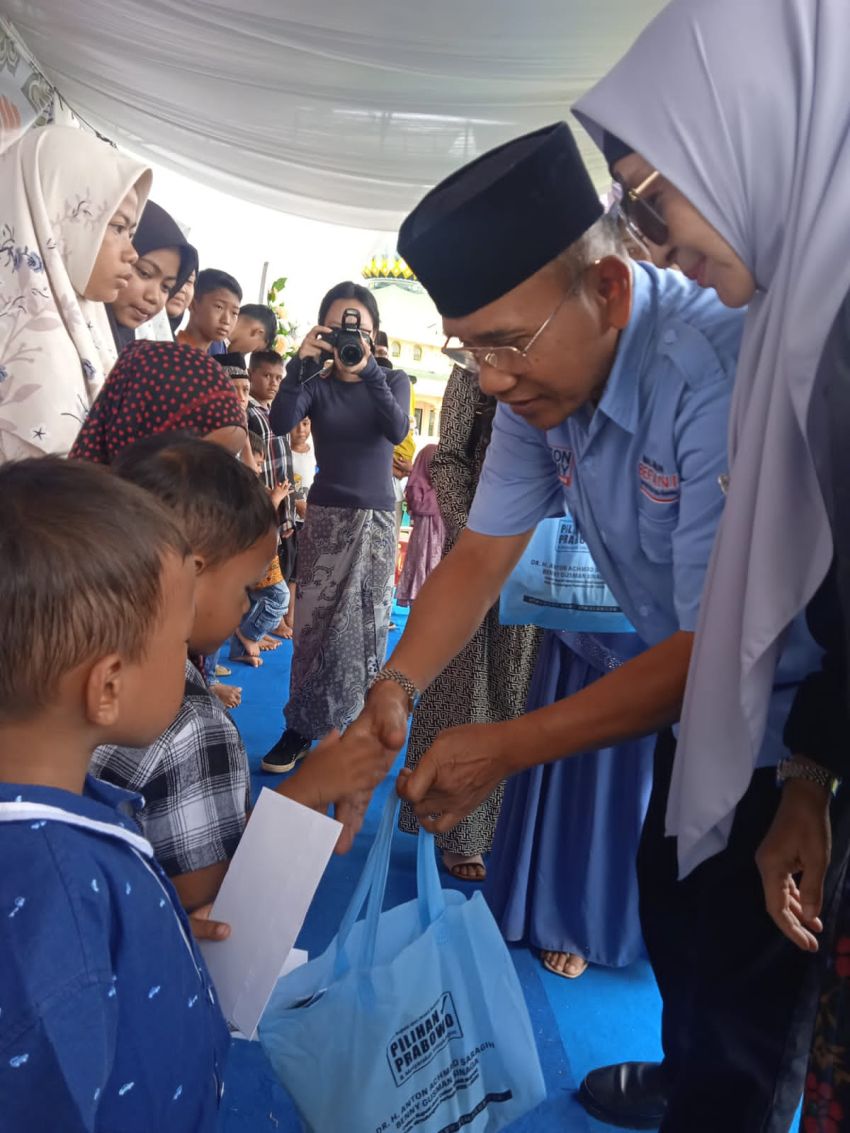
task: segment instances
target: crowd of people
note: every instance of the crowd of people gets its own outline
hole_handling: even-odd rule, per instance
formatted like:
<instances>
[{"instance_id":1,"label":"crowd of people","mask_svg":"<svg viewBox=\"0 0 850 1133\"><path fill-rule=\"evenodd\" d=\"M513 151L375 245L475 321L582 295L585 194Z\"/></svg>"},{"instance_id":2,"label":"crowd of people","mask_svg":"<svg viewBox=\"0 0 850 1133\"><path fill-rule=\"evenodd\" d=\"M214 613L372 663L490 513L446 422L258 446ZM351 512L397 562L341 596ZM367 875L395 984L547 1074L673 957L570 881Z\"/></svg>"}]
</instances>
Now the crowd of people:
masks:
<instances>
[{"instance_id":1,"label":"crowd of people","mask_svg":"<svg viewBox=\"0 0 850 1133\"><path fill-rule=\"evenodd\" d=\"M277 317L225 270L204 266L177 222L151 199L152 172L88 132L53 125L31 130L0 155L0 598L5 658L0 679L0 942L0 1087L9 1128L213 1130L229 1039L197 942L229 935L209 912L251 814L250 761L238 727L241 691L228 665L258 668L271 650L292 648L290 688L281 690L282 736L258 761L282 795L340 818L339 853L351 848L372 794L408 743L398 782L403 832L434 831L447 876L480 884L505 938L534 948L547 971L574 980L591 964L622 967L647 952L661 995L663 1062L625 1062L592 1070L578 1092L588 1113L615 1126L679 1133L786 1131L803 1096L802 1133L836 1133L850 1122L850 812L845 802L850 604L848 482L843 455L850 426L850 211L850 103L843 80L849 24L838 0L673 0L575 111L610 166L613 205L606 211L564 121L489 151L432 189L402 223L397 247L442 316L451 361L437 444L416 448L410 376L393 366L375 292L348 280L331 287L293 357L276 352ZM503 625L498 598L541 522L568 513L629 630L593 633L576 622ZM410 618L387 659L394 589ZM413 525L402 570L397 572L403 504Z\"/></svg>"}]
</instances>

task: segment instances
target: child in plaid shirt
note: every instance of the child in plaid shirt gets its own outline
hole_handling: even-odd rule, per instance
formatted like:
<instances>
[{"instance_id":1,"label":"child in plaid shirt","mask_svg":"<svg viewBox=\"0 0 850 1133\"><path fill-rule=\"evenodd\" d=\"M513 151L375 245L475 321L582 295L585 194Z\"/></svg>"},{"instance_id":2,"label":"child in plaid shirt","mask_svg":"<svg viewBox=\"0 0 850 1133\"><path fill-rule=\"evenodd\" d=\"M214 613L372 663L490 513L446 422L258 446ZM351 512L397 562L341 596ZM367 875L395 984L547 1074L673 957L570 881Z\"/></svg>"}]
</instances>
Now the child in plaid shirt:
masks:
<instances>
[{"instance_id":1,"label":"child in plaid shirt","mask_svg":"<svg viewBox=\"0 0 850 1133\"><path fill-rule=\"evenodd\" d=\"M236 727L191 660L187 660L184 699L177 718L155 743L143 750L113 746L98 748L92 761L92 775L143 795L146 802L136 817L188 911L212 902L247 822L250 804L250 773L246 751ZM277 519L272 502L256 475L218 446L193 439L153 437L127 449L112 466L117 474L152 493L174 512L191 546L196 568L196 613L188 643L189 655L209 654L230 636L247 609L246 591L264 574L277 546ZM319 746L303 769L275 789L307 806L325 808L378 783L388 769L371 754L368 745L344 761L337 760L338 737L332 736Z\"/></svg>"}]
</instances>

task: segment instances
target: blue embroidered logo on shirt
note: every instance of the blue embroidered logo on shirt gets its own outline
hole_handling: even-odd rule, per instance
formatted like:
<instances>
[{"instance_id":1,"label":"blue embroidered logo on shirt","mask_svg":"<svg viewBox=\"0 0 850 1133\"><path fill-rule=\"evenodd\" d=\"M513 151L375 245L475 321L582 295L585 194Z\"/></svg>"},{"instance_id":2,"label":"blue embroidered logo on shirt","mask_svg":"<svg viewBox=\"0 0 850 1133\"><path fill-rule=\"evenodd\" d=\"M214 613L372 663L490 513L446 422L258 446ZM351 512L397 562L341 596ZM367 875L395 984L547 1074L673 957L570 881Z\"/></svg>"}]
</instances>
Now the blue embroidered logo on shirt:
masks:
<instances>
[{"instance_id":1,"label":"blue embroidered logo on shirt","mask_svg":"<svg viewBox=\"0 0 850 1133\"><path fill-rule=\"evenodd\" d=\"M652 502L665 504L678 502L680 495L680 479L678 473L667 472L658 462L643 454L638 464L638 472L640 483L640 491Z\"/></svg>"},{"instance_id":2,"label":"blue embroidered logo on shirt","mask_svg":"<svg viewBox=\"0 0 850 1133\"><path fill-rule=\"evenodd\" d=\"M9 1066L16 1069L19 1068L27 1063L29 1059L29 1053L18 1055L9 1059Z\"/></svg>"}]
</instances>

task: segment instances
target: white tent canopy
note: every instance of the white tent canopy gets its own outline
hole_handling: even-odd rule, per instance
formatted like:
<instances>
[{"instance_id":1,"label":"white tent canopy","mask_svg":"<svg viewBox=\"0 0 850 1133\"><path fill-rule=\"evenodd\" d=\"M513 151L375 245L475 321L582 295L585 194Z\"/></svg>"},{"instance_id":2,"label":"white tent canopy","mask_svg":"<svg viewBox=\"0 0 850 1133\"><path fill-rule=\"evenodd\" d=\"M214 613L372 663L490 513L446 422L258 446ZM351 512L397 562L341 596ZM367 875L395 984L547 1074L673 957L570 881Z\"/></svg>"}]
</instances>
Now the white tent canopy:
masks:
<instances>
[{"instance_id":1,"label":"white tent canopy","mask_svg":"<svg viewBox=\"0 0 850 1133\"><path fill-rule=\"evenodd\" d=\"M569 116L569 107L618 57L663 4L663 0L413 0L235 0L0 0L0 12L9 17L63 97L89 124L144 157L243 198L301 216L364 228L391 230L428 187L478 153L530 129ZM600 187L606 178L598 154L583 135L581 142Z\"/></svg>"}]
</instances>

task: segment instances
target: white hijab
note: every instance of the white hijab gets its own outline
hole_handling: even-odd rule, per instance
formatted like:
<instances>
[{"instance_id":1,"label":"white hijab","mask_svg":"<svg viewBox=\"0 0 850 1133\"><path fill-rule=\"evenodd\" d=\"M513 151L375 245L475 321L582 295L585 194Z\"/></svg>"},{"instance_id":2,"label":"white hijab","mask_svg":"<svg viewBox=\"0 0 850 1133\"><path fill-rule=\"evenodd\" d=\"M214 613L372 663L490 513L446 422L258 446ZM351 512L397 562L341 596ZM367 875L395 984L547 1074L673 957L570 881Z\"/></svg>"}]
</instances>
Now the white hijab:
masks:
<instances>
[{"instance_id":1,"label":"white hijab","mask_svg":"<svg viewBox=\"0 0 850 1133\"><path fill-rule=\"evenodd\" d=\"M761 288L749 308L737 372L729 434L730 478L728 495L706 582L686 694L667 815L667 833L678 836L680 868L683 875L725 845L736 806L748 786L763 737L775 670L785 628L808 603L829 567L833 550L827 505L818 475L828 460L823 392L814 383L823 345L850 284L850 15L847 0L673 0L613 69L578 105L575 112L599 143L603 128L623 139L685 194L749 266Z\"/></svg>"},{"instance_id":2,"label":"white hijab","mask_svg":"<svg viewBox=\"0 0 850 1133\"><path fill-rule=\"evenodd\" d=\"M69 127L48 126L30 131L0 157L0 461L48 453L66 455L116 356L104 305L82 298L111 218L129 189L137 184L141 206L146 201L151 181L150 171L90 133Z\"/></svg>"}]
</instances>

